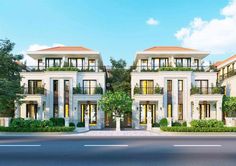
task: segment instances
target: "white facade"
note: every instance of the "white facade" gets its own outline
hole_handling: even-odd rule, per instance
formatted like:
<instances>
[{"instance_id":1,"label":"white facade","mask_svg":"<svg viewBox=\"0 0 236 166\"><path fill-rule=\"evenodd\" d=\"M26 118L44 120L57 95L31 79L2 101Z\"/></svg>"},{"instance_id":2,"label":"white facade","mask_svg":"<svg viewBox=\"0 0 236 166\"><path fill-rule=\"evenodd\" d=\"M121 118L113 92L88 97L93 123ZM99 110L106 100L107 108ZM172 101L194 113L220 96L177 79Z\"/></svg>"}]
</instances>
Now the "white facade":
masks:
<instances>
[{"instance_id":1,"label":"white facade","mask_svg":"<svg viewBox=\"0 0 236 166\"><path fill-rule=\"evenodd\" d=\"M220 84L225 87L225 94L228 96L232 96L236 97L236 55L233 56L221 62L219 62L216 64L218 71L218 80L219 84Z\"/></svg>"},{"instance_id":2,"label":"white facade","mask_svg":"<svg viewBox=\"0 0 236 166\"><path fill-rule=\"evenodd\" d=\"M63 48L59 48L59 51L56 47L51 50L44 50L27 53L41 64L37 66L21 73L22 79L21 84L26 88L24 98L22 99L23 103L21 105L17 104L16 115L17 117L38 119L48 119L55 117L67 118L71 122L75 123L75 125L79 122L84 122L85 114L88 114L90 118L90 128L100 129L104 127L104 114L98 105L98 101L101 97L102 93L105 93L106 86L105 85L105 73L102 66L102 61L99 53L88 50L82 51L78 48L74 48L68 47L63 49L67 50L62 52ZM46 63L55 65L55 61L53 58L57 59L57 58L61 59L57 65L57 68L78 68L78 71L55 71L48 71L49 68L53 69L53 66L47 66ZM39 92L38 88L44 89L44 92ZM74 49L78 49L78 51L74 51ZM67 63L66 67L63 66Z\"/></svg>"},{"instance_id":3,"label":"white facade","mask_svg":"<svg viewBox=\"0 0 236 166\"><path fill-rule=\"evenodd\" d=\"M131 74L131 87L133 102L132 115L133 123L133 127L138 129L141 128L145 128L147 124L146 124L148 112L152 111L152 123L159 122L160 119L167 118L173 122L177 121L181 122L185 121L190 122L194 119L215 119L222 120L222 111L221 107L222 101L222 94L216 91L217 73L209 70L206 68L199 70L196 69L200 67L201 60L207 55L203 52L175 51L170 50L165 52L156 50L155 49L151 51L138 52L136 56L135 63L136 67ZM168 60L168 67L174 70L176 69L176 58L190 59L188 65L182 64L182 66L177 68L185 68L189 71L165 71L164 66L160 66L153 64L158 60L163 58ZM191 92L192 87L198 88L196 92ZM198 59L198 65L194 65L194 59ZM167 88L168 84L167 80L172 87ZM198 87L201 84L206 84L206 86Z\"/></svg>"}]
</instances>

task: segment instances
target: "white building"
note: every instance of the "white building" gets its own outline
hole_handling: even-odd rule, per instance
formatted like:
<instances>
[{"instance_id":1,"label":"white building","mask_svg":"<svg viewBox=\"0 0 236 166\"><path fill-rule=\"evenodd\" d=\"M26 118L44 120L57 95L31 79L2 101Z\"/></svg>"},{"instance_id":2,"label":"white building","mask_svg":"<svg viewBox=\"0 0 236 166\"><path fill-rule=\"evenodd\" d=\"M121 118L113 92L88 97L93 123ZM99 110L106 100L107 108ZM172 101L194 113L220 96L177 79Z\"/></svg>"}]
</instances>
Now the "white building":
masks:
<instances>
[{"instance_id":1,"label":"white building","mask_svg":"<svg viewBox=\"0 0 236 166\"><path fill-rule=\"evenodd\" d=\"M228 58L222 61L216 63L215 66L217 67L218 71L218 80L219 84L220 84L225 87L225 94L228 96L232 96L236 97L236 55L233 56Z\"/></svg>"},{"instance_id":2,"label":"white building","mask_svg":"<svg viewBox=\"0 0 236 166\"><path fill-rule=\"evenodd\" d=\"M98 52L82 47L54 47L50 48L26 53L37 62L38 65L33 67L28 67L26 71L21 72L22 79L21 84L25 86L24 98L22 99L23 104L17 104L16 117L36 119L49 119L52 117L57 117L68 118L70 122L74 122L75 126L79 122L84 122L84 118L87 111L91 128L104 128L104 112L98 108L98 101L101 97L101 94L105 92L105 70L103 66L102 58Z\"/></svg>"},{"instance_id":3,"label":"white building","mask_svg":"<svg viewBox=\"0 0 236 166\"><path fill-rule=\"evenodd\" d=\"M184 121L189 122L195 119L215 119L222 120L222 105L223 89L220 87L216 87L217 77L217 72L212 71L209 67L202 66L203 60L208 54L208 52L204 52L192 49L177 47L152 47L141 52L137 52L134 63L134 68L131 74L131 89L133 101L132 124L134 128L145 128L147 123L148 115L152 117L152 123L159 122L159 120L166 117L173 122L177 121L182 122Z\"/></svg>"}]
</instances>

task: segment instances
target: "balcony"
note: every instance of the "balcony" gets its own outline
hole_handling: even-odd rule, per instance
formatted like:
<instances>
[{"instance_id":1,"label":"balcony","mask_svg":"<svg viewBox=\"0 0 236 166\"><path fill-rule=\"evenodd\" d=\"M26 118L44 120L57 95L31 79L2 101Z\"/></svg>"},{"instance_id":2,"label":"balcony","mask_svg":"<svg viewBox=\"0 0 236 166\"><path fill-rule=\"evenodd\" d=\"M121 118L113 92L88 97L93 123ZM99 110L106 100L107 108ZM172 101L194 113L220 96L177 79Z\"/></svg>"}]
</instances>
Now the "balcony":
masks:
<instances>
[{"instance_id":1,"label":"balcony","mask_svg":"<svg viewBox=\"0 0 236 166\"><path fill-rule=\"evenodd\" d=\"M218 82L220 82L226 79L227 78L231 77L235 75L236 75L236 70L233 70L229 71L226 73L222 75L219 75L218 80Z\"/></svg>"},{"instance_id":2,"label":"balcony","mask_svg":"<svg viewBox=\"0 0 236 166\"><path fill-rule=\"evenodd\" d=\"M159 87L140 87L136 86L135 88L134 86L134 95L139 94L145 95L154 94L163 94L163 88Z\"/></svg>"},{"instance_id":3,"label":"balcony","mask_svg":"<svg viewBox=\"0 0 236 166\"><path fill-rule=\"evenodd\" d=\"M92 95L99 94L103 94L103 88L98 86L96 87L74 87L73 90L73 94L79 94Z\"/></svg>"},{"instance_id":4,"label":"balcony","mask_svg":"<svg viewBox=\"0 0 236 166\"><path fill-rule=\"evenodd\" d=\"M28 95L46 95L46 89L43 87L24 87L23 92L23 94Z\"/></svg>"},{"instance_id":5,"label":"balcony","mask_svg":"<svg viewBox=\"0 0 236 166\"><path fill-rule=\"evenodd\" d=\"M41 66L27 66L25 70L27 72L34 72L51 71L69 71L86 72L104 72L105 70L105 66L79 66L75 67L71 66L66 67L56 66L51 67Z\"/></svg>"},{"instance_id":6,"label":"balcony","mask_svg":"<svg viewBox=\"0 0 236 166\"><path fill-rule=\"evenodd\" d=\"M224 94L224 87L192 87L191 90L191 95L197 94L201 94L205 95L210 94Z\"/></svg>"},{"instance_id":7,"label":"balcony","mask_svg":"<svg viewBox=\"0 0 236 166\"><path fill-rule=\"evenodd\" d=\"M187 66L176 66L178 67L173 66L169 65L171 66L132 66L133 69L140 72L150 72L167 71L186 71L203 72L216 72L216 69L211 66L189 66L191 67Z\"/></svg>"}]
</instances>

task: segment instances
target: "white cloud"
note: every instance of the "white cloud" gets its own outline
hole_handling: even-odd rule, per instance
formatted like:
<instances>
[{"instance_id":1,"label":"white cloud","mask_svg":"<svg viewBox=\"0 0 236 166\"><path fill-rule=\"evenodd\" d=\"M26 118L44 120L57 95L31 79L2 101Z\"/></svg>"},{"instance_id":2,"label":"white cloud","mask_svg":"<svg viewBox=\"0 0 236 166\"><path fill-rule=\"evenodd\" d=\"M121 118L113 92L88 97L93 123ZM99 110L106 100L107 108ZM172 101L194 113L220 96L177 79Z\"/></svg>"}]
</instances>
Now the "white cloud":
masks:
<instances>
[{"instance_id":1,"label":"white cloud","mask_svg":"<svg viewBox=\"0 0 236 166\"><path fill-rule=\"evenodd\" d=\"M184 27L177 31L175 35L176 38L181 41L181 45L185 47L195 48L201 50L209 51L213 53L214 54L223 54L227 53L231 54L236 52L236 0L232 0L228 5L222 9L220 13L225 18L221 19L213 19L208 21L204 20L201 18L197 17L192 20L187 27Z\"/></svg>"},{"instance_id":2,"label":"white cloud","mask_svg":"<svg viewBox=\"0 0 236 166\"><path fill-rule=\"evenodd\" d=\"M24 59L21 61L26 62L26 65L29 66L35 66L37 65L37 61L36 61L25 53L28 51L35 51L48 48L52 47L65 46L62 44L54 43L56 44L51 45L53 46L43 45L37 44L33 44L28 47L26 51L22 51L23 56L24 54Z\"/></svg>"},{"instance_id":3,"label":"white cloud","mask_svg":"<svg viewBox=\"0 0 236 166\"><path fill-rule=\"evenodd\" d=\"M149 25L158 25L159 23L159 21L153 18L150 18L145 22Z\"/></svg>"}]
</instances>

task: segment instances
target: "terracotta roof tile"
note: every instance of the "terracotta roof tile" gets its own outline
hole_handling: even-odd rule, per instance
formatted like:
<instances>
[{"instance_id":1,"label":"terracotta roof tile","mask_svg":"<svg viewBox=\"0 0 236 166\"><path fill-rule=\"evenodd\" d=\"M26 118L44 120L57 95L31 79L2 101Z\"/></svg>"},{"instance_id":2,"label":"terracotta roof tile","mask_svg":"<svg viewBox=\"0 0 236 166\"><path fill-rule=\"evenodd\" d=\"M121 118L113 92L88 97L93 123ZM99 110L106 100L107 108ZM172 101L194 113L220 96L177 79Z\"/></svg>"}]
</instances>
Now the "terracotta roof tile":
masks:
<instances>
[{"instance_id":1,"label":"terracotta roof tile","mask_svg":"<svg viewBox=\"0 0 236 166\"><path fill-rule=\"evenodd\" d=\"M236 54L222 61L216 62L214 65L218 67L218 66L231 60L236 59Z\"/></svg>"},{"instance_id":2,"label":"terracotta roof tile","mask_svg":"<svg viewBox=\"0 0 236 166\"><path fill-rule=\"evenodd\" d=\"M180 47L176 46L156 46L143 50L146 51L196 51L197 53L198 50L187 48Z\"/></svg>"},{"instance_id":3,"label":"terracotta roof tile","mask_svg":"<svg viewBox=\"0 0 236 166\"><path fill-rule=\"evenodd\" d=\"M56 47L53 47L45 49L39 50L37 51L93 51L93 50L80 46L60 46Z\"/></svg>"}]
</instances>

